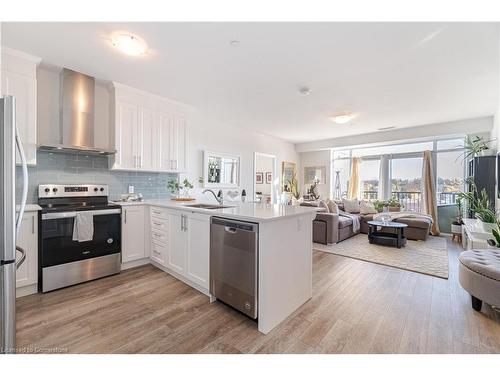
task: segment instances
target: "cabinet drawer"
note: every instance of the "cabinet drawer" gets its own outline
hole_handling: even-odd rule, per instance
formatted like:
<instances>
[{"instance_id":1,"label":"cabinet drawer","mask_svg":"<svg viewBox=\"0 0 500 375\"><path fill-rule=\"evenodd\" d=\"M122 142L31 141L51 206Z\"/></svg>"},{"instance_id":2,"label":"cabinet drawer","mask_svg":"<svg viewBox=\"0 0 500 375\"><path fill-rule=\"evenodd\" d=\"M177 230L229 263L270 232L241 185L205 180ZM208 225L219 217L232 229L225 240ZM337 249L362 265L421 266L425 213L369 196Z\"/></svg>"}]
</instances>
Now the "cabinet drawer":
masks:
<instances>
[{"instance_id":1,"label":"cabinet drawer","mask_svg":"<svg viewBox=\"0 0 500 375\"><path fill-rule=\"evenodd\" d=\"M150 211L151 217L158 218L167 219L168 215L168 213L167 209L158 207L151 207Z\"/></svg>"},{"instance_id":2,"label":"cabinet drawer","mask_svg":"<svg viewBox=\"0 0 500 375\"><path fill-rule=\"evenodd\" d=\"M153 241L158 241L165 244L167 243L167 236L166 232L156 230L152 229L151 232L151 237Z\"/></svg>"},{"instance_id":3,"label":"cabinet drawer","mask_svg":"<svg viewBox=\"0 0 500 375\"><path fill-rule=\"evenodd\" d=\"M162 231L166 233L168 232L168 221L165 219L160 219L155 217L151 217L151 229L153 230Z\"/></svg>"},{"instance_id":4,"label":"cabinet drawer","mask_svg":"<svg viewBox=\"0 0 500 375\"><path fill-rule=\"evenodd\" d=\"M167 246L158 242L153 241L151 244L151 257L155 260L160 263L164 263L165 260L167 256Z\"/></svg>"}]
</instances>

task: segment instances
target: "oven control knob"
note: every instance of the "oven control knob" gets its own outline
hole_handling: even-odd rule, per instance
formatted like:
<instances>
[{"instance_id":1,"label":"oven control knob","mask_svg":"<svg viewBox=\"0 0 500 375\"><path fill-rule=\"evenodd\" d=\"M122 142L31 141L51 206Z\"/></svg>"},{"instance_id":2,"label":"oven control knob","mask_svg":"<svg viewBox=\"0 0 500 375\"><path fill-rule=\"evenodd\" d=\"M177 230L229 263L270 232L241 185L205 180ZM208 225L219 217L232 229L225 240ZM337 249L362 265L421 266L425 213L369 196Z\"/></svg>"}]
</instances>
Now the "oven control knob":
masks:
<instances>
[{"instance_id":1,"label":"oven control knob","mask_svg":"<svg viewBox=\"0 0 500 375\"><path fill-rule=\"evenodd\" d=\"M250 310L251 308L251 304L248 302L247 301L244 305L244 306L246 310Z\"/></svg>"},{"instance_id":2,"label":"oven control knob","mask_svg":"<svg viewBox=\"0 0 500 375\"><path fill-rule=\"evenodd\" d=\"M98 190L97 186L96 188L95 186L94 191L97 192Z\"/></svg>"},{"instance_id":3,"label":"oven control knob","mask_svg":"<svg viewBox=\"0 0 500 375\"><path fill-rule=\"evenodd\" d=\"M55 194L58 190L57 188L53 188L52 190Z\"/></svg>"},{"instance_id":4,"label":"oven control knob","mask_svg":"<svg viewBox=\"0 0 500 375\"><path fill-rule=\"evenodd\" d=\"M44 189L45 193L49 193L50 191L50 189L48 188L46 188Z\"/></svg>"},{"instance_id":5,"label":"oven control knob","mask_svg":"<svg viewBox=\"0 0 500 375\"><path fill-rule=\"evenodd\" d=\"M101 192L104 192L104 188L102 186L100 189Z\"/></svg>"}]
</instances>

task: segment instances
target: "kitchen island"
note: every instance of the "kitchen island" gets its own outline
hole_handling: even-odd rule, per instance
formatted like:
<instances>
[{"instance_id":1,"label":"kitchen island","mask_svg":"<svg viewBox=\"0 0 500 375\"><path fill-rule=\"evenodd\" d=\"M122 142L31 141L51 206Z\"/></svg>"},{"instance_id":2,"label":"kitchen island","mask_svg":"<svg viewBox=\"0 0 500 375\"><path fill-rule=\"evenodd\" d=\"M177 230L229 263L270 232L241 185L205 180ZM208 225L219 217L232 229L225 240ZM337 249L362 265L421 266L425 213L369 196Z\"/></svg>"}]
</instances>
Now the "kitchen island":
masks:
<instances>
[{"instance_id":1,"label":"kitchen island","mask_svg":"<svg viewBox=\"0 0 500 375\"><path fill-rule=\"evenodd\" d=\"M124 210L124 219L131 214L126 211L135 206L142 206L150 212L144 215L151 218L151 225L163 225L170 230L163 232L156 232L152 227L151 263L210 296L208 285L210 241L210 217L218 217L228 219L245 221L258 224L258 318L258 330L266 334L283 321L312 296L312 222L316 213L315 208L307 207L253 203L227 202L224 208L209 208L191 207L197 204L214 204L205 202L180 203L169 200L146 200L141 202L120 203ZM165 262L158 260L159 256L154 251L161 253L154 236L165 236ZM185 257L178 252L184 242L177 237L190 236L191 240L186 240L188 247ZM199 273L193 277L196 272L188 272L189 264L185 267L175 263L176 258L184 262L196 262L192 268ZM126 233L122 235L124 249L126 249ZM181 222L179 231L175 230L177 221ZM188 225L191 216L193 225ZM189 244L196 248L189 249ZM188 226L190 230L182 230Z\"/></svg>"}]
</instances>

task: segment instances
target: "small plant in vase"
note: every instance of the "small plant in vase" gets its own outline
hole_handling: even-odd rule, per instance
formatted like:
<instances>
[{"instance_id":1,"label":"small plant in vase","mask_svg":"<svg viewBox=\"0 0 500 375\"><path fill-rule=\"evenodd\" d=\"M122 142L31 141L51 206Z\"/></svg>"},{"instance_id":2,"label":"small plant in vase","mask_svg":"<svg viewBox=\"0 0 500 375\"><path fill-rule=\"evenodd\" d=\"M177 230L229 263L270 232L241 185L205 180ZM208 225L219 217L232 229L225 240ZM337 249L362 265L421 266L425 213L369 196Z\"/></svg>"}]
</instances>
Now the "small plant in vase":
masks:
<instances>
[{"instance_id":1,"label":"small plant in vase","mask_svg":"<svg viewBox=\"0 0 500 375\"><path fill-rule=\"evenodd\" d=\"M176 179L172 179L168 181L167 186L171 193L173 195L176 197L178 196L180 191L181 187L178 180Z\"/></svg>"},{"instance_id":2,"label":"small plant in vase","mask_svg":"<svg viewBox=\"0 0 500 375\"><path fill-rule=\"evenodd\" d=\"M292 200L292 204L294 198L296 202L297 201L300 199L300 189L298 184L298 180L296 174L296 172L294 172L291 179L286 181L288 182L288 184L290 187L290 194L291 192L293 198Z\"/></svg>"}]
</instances>

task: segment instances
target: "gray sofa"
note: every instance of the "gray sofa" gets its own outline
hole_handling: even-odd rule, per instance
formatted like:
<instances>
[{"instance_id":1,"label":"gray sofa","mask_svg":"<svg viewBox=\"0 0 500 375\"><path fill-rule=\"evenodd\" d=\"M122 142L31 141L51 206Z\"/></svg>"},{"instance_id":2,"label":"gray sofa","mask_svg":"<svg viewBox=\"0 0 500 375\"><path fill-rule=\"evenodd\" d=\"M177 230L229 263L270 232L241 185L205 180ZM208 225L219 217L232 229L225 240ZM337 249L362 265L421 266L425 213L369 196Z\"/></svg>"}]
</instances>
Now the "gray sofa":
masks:
<instances>
[{"instance_id":1,"label":"gray sofa","mask_svg":"<svg viewBox=\"0 0 500 375\"><path fill-rule=\"evenodd\" d=\"M318 243L329 244L334 244L360 233L368 234L369 228L368 221L373 220L373 214L355 214L359 217L360 223L360 232L354 232L352 220L349 216L344 216L341 205L339 205L340 213L336 214L322 212L318 212L313 222L313 241ZM394 221L407 224L409 228L405 228L405 236L410 240L427 240L429 233L431 224L429 220L422 218L400 218ZM313 202L305 202L300 205L307 206L318 206L318 201Z\"/></svg>"}]
</instances>

